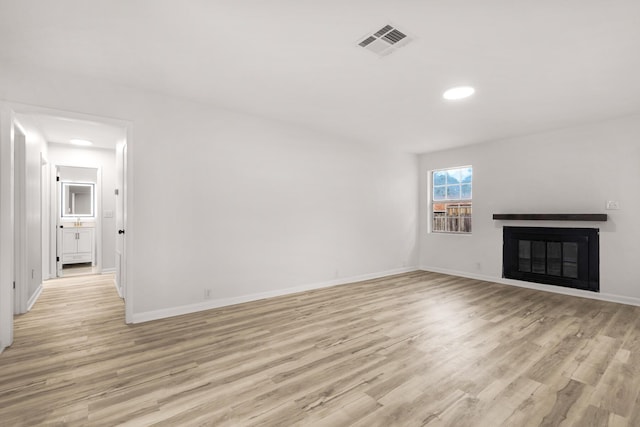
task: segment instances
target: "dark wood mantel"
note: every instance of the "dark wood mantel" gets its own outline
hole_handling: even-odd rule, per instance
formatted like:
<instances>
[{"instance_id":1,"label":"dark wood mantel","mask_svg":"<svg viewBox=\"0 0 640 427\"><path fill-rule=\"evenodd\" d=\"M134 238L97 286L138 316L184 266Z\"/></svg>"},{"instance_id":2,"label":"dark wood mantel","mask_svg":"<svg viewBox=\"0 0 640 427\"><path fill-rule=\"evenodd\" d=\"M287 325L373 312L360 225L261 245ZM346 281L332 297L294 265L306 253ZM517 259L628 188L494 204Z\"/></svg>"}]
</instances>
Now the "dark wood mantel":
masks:
<instances>
[{"instance_id":1,"label":"dark wood mantel","mask_svg":"<svg viewBox=\"0 0 640 427\"><path fill-rule=\"evenodd\" d=\"M534 220L557 221L607 221L607 214L493 214L493 220Z\"/></svg>"}]
</instances>

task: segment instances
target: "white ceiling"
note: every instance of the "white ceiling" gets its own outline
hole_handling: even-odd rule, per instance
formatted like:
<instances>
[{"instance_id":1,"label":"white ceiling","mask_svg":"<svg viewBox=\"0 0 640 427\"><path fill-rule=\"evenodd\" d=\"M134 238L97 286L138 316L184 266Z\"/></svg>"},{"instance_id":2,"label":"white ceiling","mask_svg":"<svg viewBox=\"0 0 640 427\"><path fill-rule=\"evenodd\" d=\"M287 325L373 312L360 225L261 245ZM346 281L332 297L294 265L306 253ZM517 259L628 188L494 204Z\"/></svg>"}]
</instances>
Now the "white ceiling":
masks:
<instances>
[{"instance_id":1,"label":"white ceiling","mask_svg":"<svg viewBox=\"0 0 640 427\"><path fill-rule=\"evenodd\" d=\"M115 149L117 143L122 142L126 137L126 129L98 122L40 114L18 114L18 120L28 129L34 129L40 132L46 141L51 143L70 144L70 140L75 139L89 140L93 144L88 148L98 148Z\"/></svg>"},{"instance_id":2,"label":"white ceiling","mask_svg":"<svg viewBox=\"0 0 640 427\"><path fill-rule=\"evenodd\" d=\"M422 152L576 125L640 111L640 0L547 0L525 1L503 0L392 0L270 0L192 0L181 2L173 0L56 0L0 0L0 60L94 76L141 88L189 98L294 123L357 140ZM414 36L413 42L382 59L356 45L357 40L389 23ZM476 87L474 98L459 102L444 101L440 96L446 88L463 84Z\"/></svg>"}]
</instances>

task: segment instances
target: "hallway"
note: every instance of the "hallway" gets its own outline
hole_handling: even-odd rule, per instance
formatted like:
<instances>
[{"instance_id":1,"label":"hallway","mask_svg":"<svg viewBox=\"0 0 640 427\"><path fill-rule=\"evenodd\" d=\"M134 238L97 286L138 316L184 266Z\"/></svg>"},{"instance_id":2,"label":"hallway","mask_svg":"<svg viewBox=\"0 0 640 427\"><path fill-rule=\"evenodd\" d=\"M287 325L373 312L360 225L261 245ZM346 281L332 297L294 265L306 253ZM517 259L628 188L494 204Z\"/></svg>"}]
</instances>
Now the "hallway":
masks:
<instances>
[{"instance_id":1,"label":"hallway","mask_svg":"<svg viewBox=\"0 0 640 427\"><path fill-rule=\"evenodd\" d=\"M75 421L86 424L88 409L87 399L96 396L95 384L99 379L116 378L115 365L108 361L132 343L124 339L112 342L113 333L121 332L124 327L124 303L118 296L113 282L114 274L67 277L44 282L42 295L29 313L15 317L15 339L13 345L0 355L0 418L9 425L34 425L55 420L71 424Z\"/></svg>"}]
</instances>

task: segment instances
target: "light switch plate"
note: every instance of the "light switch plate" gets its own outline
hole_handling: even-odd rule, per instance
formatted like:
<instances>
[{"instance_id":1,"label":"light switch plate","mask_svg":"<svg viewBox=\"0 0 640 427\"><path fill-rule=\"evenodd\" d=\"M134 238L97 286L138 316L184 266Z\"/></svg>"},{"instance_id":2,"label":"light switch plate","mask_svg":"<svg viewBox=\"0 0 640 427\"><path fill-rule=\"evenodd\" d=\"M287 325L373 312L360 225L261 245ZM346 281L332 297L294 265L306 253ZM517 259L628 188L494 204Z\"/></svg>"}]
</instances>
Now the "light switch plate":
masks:
<instances>
[{"instance_id":1,"label":"light switch plate","mask_svg":"<svg viewBox=\"0 0 640 427\"><path fill-rule=\"evenodd\" d=\"M114 212L111 210L105 210L104 213L104 218L113 218Z\"/></svg>"}]
</instances>

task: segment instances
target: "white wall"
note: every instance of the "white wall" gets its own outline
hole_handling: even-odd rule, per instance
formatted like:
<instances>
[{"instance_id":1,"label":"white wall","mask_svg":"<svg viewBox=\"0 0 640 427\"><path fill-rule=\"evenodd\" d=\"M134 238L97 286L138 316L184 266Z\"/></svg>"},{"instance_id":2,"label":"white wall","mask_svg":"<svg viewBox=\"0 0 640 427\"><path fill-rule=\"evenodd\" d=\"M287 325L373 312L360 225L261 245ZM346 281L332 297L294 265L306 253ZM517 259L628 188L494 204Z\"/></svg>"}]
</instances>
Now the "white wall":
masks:
<instances>
[{"instance_id":1,"label":"white wall","mask_svg":"<svg viewBox=\"0 0 640 427\"><path fill-rule=\"evenodd\" d=\"M58 171L61 181L88 183L97 183L97 170L101 162L102 154L106 154L107 166L110 166L109 158L112 150L93 149L79 148L65 144L50 144L53 149L55 157L62 162L68 161L84 165L82 166L58 166ZM86 164L99 165L86 168Z\"/></svg>"},{"instance_id":2,"label":"white wall","mask_svg":"<svg viewBox=\"0 0 640 427\"><path fill-rule=\"evenodd\" d=\"M43 250L42 231L42 196L41 189L43 168L42 167L42 157L47 158L47 146L46 142L40 133L23 127L25 131L25 138L16 138L16 150L21 150L23 154L22 165L16 168L17 173L24 173L24 189L17 193L17 200L22 200L24 204L24 227L25 234L23 244L23 253L26 257L24 261L24 276L17 275L16 278L23 277L27 287L20 288L26 292L25 299L16 306L16 313L24 313L34 301L40 291L43 278ZM18 117L18 123L23 124Z\"/></svg>"},{"instance_id":3,"label":"white wall","mask_svg":"<svg viewBox=\"0 0 640 427\"><path fill-rule=\"evenodd\" d=\"M11 110L0 102L0 353L13 342L13 319L14 293L13 289L14 269L14 227L13 216L14 194L14 182L13 175L14 171L13 140L12 122L13 118Z\"/></svg>"},{"instance_id":4,"label":"white wall","mask_svg":"<svg viewBox=\"0 0 640 427\"><path fill-rule=\"evenodd\" d=\"M28 293L28 299L31 299L38 290L42 283L43 278L42 263L42 216L42 196L41 192L42 174L42 165L41 158L47 156L47 146L42 136L36 133L28 132L26 140L26 196L27 241Z\"/></svg>"},{"instance_id":5,"label":"white wall","mask_svg":"<svg viewBox=\"0 0 640 427\"><path fill-rule=\"evenodd\" d=\"M90 148L76 147L72 145L49 143L49 160L52 165L72 166L75 168L63 168L64 175L60 180L66 180L88 182L97 182L95 169L99 169L102 177L101 184L101 212L96 212L96 215L101 215L102 231L102 271L113 271L115 267L115 241L116 237L115 212L116 167L115 162L115 149ZM108 218L104 216L105 211L110 211L114 214ZM55 264L51 267L55 273ZM56 203L55 196L51 202Z\"/></svg>"},{"instance_id":6,"label":"white wall","mask_svg":"<svg viewBox=\"0 0 640 427\"><path fill-rule=\"evenodd\" d=\"M133 164L133 212L129 212L128 239L132 239L129 260L133 263L128 283L133 285L133 310L140 320L144 313L184 306L196 309L204 302L204 288L212 289L212 300L226 301L231 298L278 292L287 288L319 284L329 281L412 268L417 262L416 232L417 220L417 156L376 149L310 130L178 99L146 93L93 80L7 66L0 69L0 97L12 101L129 120L133 122L135 138L129 144L129 165Z\"/></svg>"},{"instance_id":7,"label":"white wall","mask_svg":"<svg viewBox=\"0 0 640 427\"><path fill-rule=\"evenodd\" d=\"M41 230L42 236L42 256L41 254L42 265L41 269L43 282L51 278L50 272L51 236L51 165L48 159L48 144L45 143L44 146L47 151L43 158L44 165L42 165L41 172L41 202L42 214L41 212L42 226Z\"/></svg>"},{"instance_id":8,"label":"white wall","mask_svg":"<svg viewBox=\"0 0 640 427\"><path fill-rule=\"evenodd\" d=\"M640 283L635 267L640 257L640 246L637 240L640 235L640 198L637 190L640 186L640 116L633 116L589 125L518 138L470 146L454 150L425 154L420 157L420 236L421 248L420 261L422 268L500 279L502 266L502 225L591 227L600 229L600 290L602 294L635 298L640 298ZM460 165L473 165L473 235L431 234L427 232L428 204L427 176L430 170ZM608 213L609 221L600 223L519 221L492 221L492 213ZM606 200L620 201L621 210L605 211Z\"/></svg>"}]
</instances>

